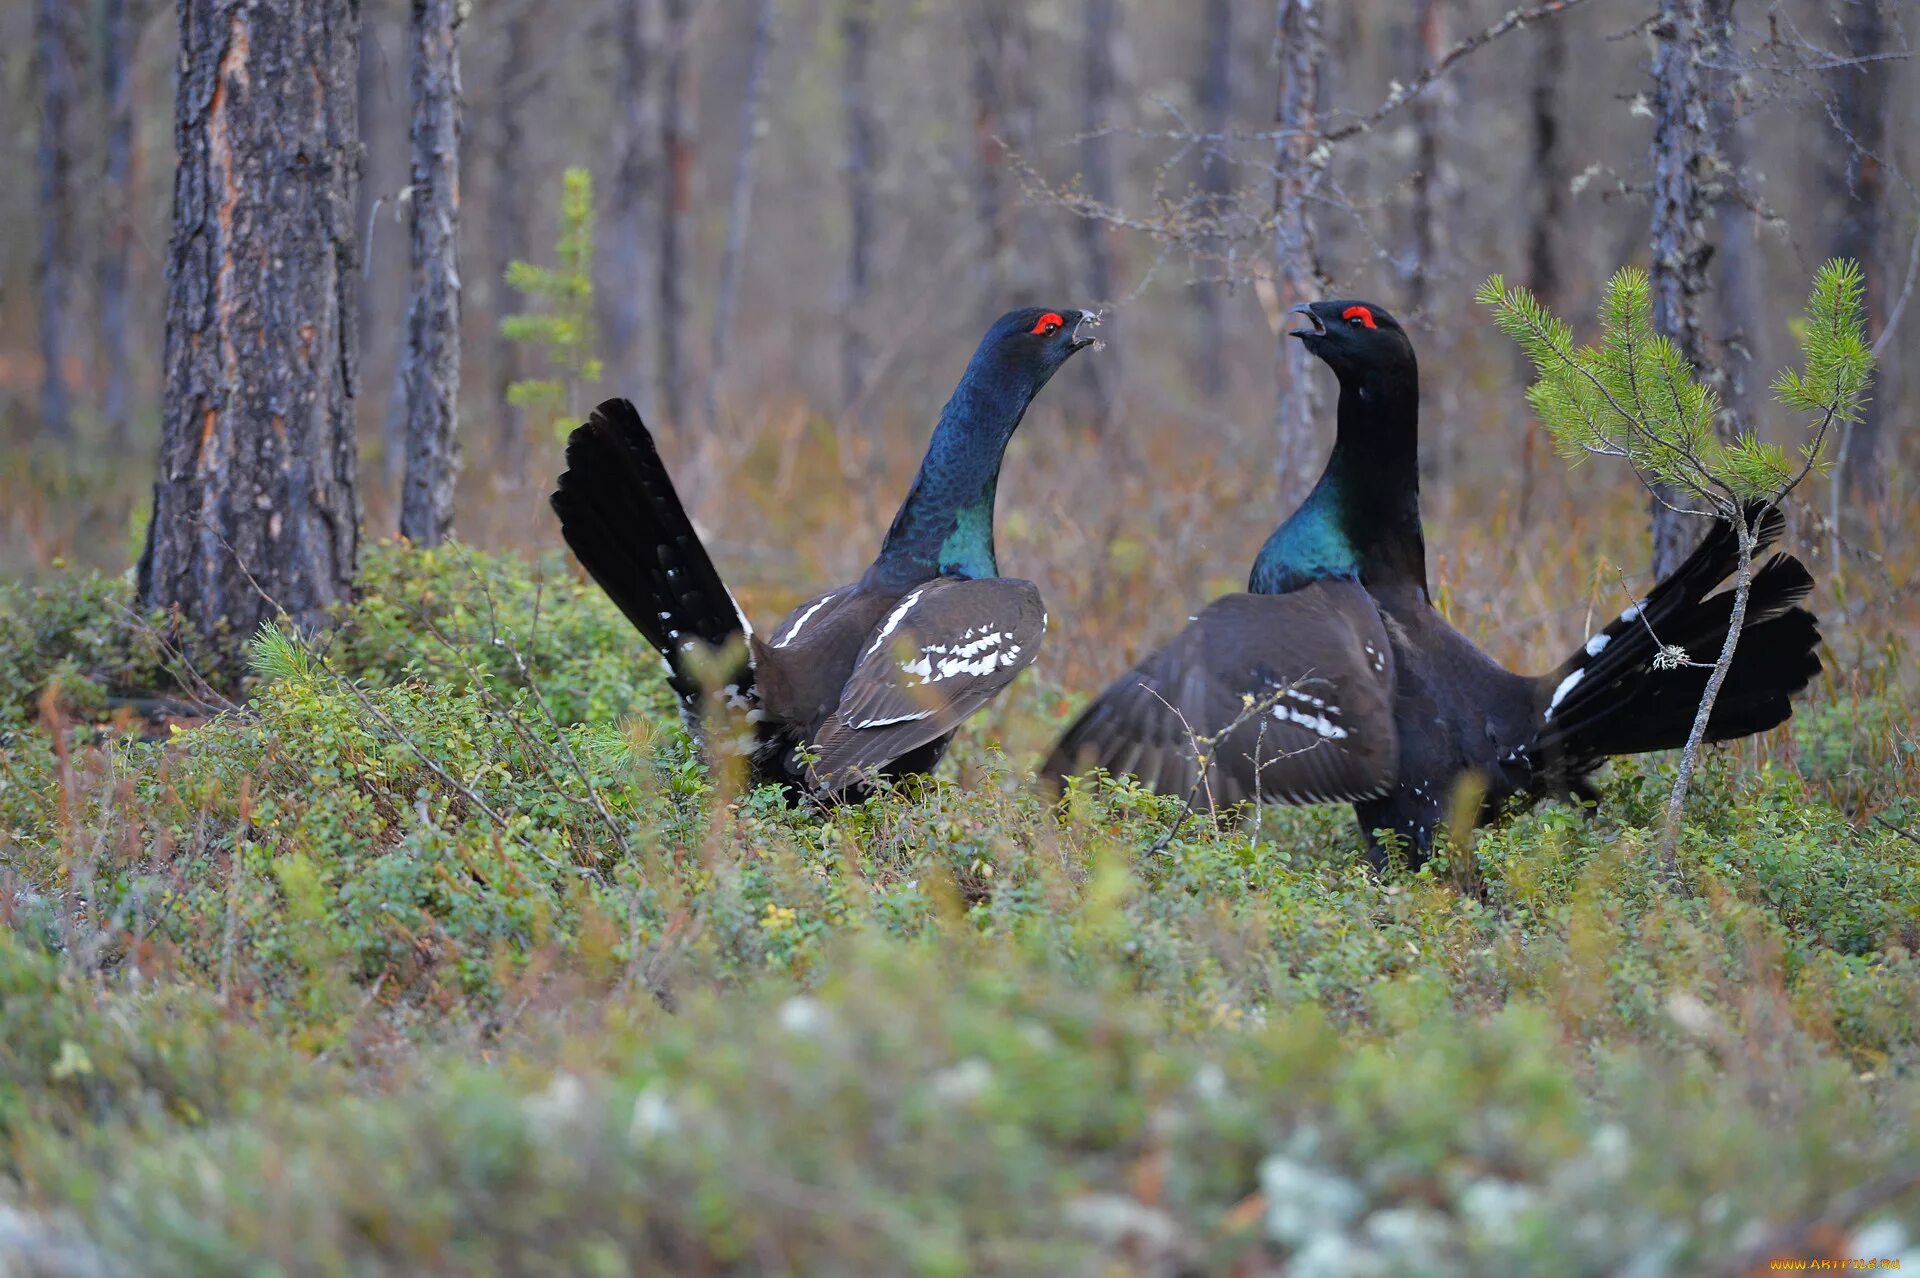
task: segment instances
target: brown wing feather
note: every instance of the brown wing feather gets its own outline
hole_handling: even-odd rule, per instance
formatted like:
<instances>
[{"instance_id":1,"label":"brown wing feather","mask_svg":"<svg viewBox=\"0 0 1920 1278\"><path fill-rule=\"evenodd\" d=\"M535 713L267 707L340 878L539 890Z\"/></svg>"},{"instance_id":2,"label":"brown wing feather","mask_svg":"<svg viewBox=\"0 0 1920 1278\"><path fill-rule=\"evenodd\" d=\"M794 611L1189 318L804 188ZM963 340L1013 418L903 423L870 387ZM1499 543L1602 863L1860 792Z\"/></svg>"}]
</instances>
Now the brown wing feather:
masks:
<instances>
[{"instance_id":1,"label":"brown wing feather","mask_svg":"<svg viewBox=\"0 0 1920 1278\"><path fill-rule=\"evenodd\" d=\"M1393 716L1393 652L1378 611L1362 588L1350 583L1322 583L1283 595L1229 594L1210 605L1181 633L1106 689L1068 729L1041 769L1055 779L1104 767L1112 775L1132 776L1154 790L1227 805L1257 796L1272 803L1346 802L1381 794L1394 780L1398 748ZM1207 756L1203 785L1200 755Z\"/></svg>"},{"instance_id":2,"label":"brown wing feather","mask_svg":"<svg viewBox=\"0 0 1920 1278\"><path fill-rule=\"evenodd\" d=\"M828 792L846 787L865 773L945 736L1010 683L1035 657L1047 623L1039 592L1031 582L1002 578L971 580L940 578L905 595L878 625L855 665L835 712L826 719L813 740L815 782Z\"/></svg>"}]
</instances>

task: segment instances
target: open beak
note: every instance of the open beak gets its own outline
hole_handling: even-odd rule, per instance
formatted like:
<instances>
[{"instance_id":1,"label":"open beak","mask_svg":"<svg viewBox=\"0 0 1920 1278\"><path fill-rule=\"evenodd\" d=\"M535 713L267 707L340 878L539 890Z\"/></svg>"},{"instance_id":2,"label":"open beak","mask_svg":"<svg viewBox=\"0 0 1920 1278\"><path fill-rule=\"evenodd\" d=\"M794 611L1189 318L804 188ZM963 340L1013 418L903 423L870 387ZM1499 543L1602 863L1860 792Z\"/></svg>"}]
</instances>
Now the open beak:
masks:
<instances>
[{"instance_id":1,"label":"open beak","mask_svg":"<svg viewBox=\"0 0 1920 1278\"><path fill-rule=\"evenodd\" d=\"M1324 336L1326 332L1325 325L1317 314L1306 303L1290 308L1289 314L1296 314L1304 316L1304 322L1290 329L1289 335L1302 338Z\"/></svg>"},{"instance_id":2,"label":"open beak","mask_svg":"<svg viewBox=\"0 0 1920 1278\"><path fill-rule=\"evenodd\" d=\"M1076 352L1089 346L1099 349L1104 348L1104 343L1090 331L1101 324L1102 312L1082 310L1077 313L1079 317L1070 338L1070 352Z\"/></svg>"}]
</instances>

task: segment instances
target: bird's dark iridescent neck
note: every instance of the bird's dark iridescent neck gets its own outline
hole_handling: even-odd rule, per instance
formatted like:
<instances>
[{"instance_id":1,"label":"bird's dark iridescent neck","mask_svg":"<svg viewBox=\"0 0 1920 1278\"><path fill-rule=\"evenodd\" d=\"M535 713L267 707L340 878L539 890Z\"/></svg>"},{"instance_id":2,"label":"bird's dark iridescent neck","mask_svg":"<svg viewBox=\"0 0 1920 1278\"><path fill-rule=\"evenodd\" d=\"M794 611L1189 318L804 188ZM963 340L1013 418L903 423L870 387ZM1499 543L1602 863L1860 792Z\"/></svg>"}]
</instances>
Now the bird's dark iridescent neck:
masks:
<instances>
[{"instance_id":1,"label":"bird's dark iridescent neck","mask_svg":"<svg viewBox=\"0 0 1920 1278\"><path fill-rule=\"evenodd\" d=\"M1326 468L1307 499L1269 538L1256 560L1249 585L1254 593L1283 593L1326 579L1358 580L1377 592L1413 588L1425 599L1427 588L1418 483L1418 373L1409 359L1405 367L1341 373L1336 440Z\"/></svg>"},{"instance_id":2,"label":"bird's dark iridescent neck","mask_svg":"<svg viewBox=\"0 0 1920 1278\"><path fill-rule=\"evenodd\" d=\"M995 496L1005 449L1037 390L1028 378L995 368L991 361L977 356L942 412L924 460L868 574L870 580L901 584L941 574L982 578L998 576L993 534Z\"/></svg>"}]
</instances>

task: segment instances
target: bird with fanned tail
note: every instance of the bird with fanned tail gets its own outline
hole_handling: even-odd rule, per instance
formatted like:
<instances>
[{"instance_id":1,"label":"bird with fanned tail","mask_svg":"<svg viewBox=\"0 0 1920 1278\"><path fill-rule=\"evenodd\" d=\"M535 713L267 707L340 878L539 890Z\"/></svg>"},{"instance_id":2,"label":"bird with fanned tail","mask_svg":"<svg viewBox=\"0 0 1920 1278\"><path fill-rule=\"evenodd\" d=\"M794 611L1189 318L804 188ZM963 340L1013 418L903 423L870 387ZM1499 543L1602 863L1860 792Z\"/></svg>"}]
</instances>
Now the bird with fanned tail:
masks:
<instances>
[{"instance_id":1,"label":"bird with fanned tail","mask_svg":"<svg viewBox=\"0 0 1920 1278\"><path fill-rule=\"evenodd\" d=\"M763 637L756 634L713 564L680 502L650 433L628 400L607 400L568 439L565 470L551 499L566 541L586 570L665 660L686 722L707 753L743 756L750 784L780 784L793 799L807 793L842 800L864 794L874 776L897 777L933 769L957 726L994 697L1034 660L1048 619L1033 583L1000 575L994 545L994 504L1004 451L1035 396L1070 356L1096 343L1097 312L1039 307L1011 311L989 328L940 417L921 467L874 560L859 580L808 599Z\"/></svg>"},{"instance_id":2,"label":"bird with fanned tail","mask_svg":"<svg viewBox=\"0 0 1920 1278\"><path fill-rule=\"evenodd\" d=\"M1291 332L1338 377L1337 438L1324 472L1306 500L1268 539L1254 562L1248 592L1217 598L1170 641L1112 684L1072 723L1041 768L1053 780L1101 768L1160 791L1229 805L1244 802L1353 804L1375 864L1385 855L1375 831L1389 831L1421 861L1465 778L1481 789L1480 819L1514 798L1592 797L1587 778L1610 757L1682 746L1731 622L1731 592L1712 593L1737 567L1737 530L1720 522L1679 567L1545 676L1518 675L1496 664L1440 616L1428 590L1418 488L1418 373L1411 341L1390 314L1370 302L1341 300L1295 307L1302 320ZM1820 671L1817 622L1801 605L1813 583L1800 561L1778 553L1756 568L1738 649L1709 721L1707 740L1728 740L1764 731L1789 718L1792 698ZM1784 530L1779 511L1755 506L1750 517L1763 549Z\"/></svg>"}]
</instances>

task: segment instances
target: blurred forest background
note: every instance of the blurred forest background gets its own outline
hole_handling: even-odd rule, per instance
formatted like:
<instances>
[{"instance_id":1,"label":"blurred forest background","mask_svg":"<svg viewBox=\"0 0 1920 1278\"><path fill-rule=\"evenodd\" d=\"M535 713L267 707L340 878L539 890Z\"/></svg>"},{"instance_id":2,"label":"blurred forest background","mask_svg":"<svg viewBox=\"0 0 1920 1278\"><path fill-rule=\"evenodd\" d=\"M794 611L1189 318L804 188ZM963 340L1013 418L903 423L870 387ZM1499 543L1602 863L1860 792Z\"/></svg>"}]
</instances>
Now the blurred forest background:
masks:
<instances>
[{"instance_id":1,"label":"blurred forest background","mask_svg":"<svg viewBox=\"0 0 1920 1278\"><path fill-rule=\"evenodd\" d=\"M1468 301L1477 282L1500 270L1567 314L1587 316L1609 271L1650 257L1650 196L1663 176L1650 143L1671 107L1653 76L1674 13L1699 17L1691 136L1711 152L1673 150L1697 189L1706 280L1698 305L1702 360L1735 379L1728 399L1765 429L1767 382L1793 351L1787 321L1819 261L1843 253L1866 266L1875 336L1906 310L1920 221L1910 120L1920 108L1910 7L1887 0L1546 3L1538 21L1515 23L1507 0L1425 0L1314 6L1227 0L1175 5L1126 0L879 0L485 0L463 7L366 0L354 89L365 158L357 193L357 430L368 537L396 530L408 415L402 367L408 347L410 22L459 21L458 432L466 456L454 509L457 536L488 549L558 544L542 498L559 465L555 426L507 403L513 381L543 373L538 352L501 337L502 318L541 306L502 282L511 261L554 262L564 169L592 172L597 385L573 384L563 420L608 393L632 396L661 433L689 503L763 611L791 602L779 584L859 568L979 330L1006 306L1033 301L1110 307L1109 350L1060 379L1017 444L1003 505L1013 568L1045 580L1036 558L1098 579L1073 601L1128 651L1155 620L1143 601L1228 585L1316 467L1332 426L1289 401L1277 315L1295 297L1325 292L1373 297L1404 317L1424 362L1427 508L1443 555L1455 528L1553 518L1554 548L1602 513L1589 542L1633 571L1645 565L1624 474L1565 475L1526 413L1519 359ZM0 572L35 575L56 559L115 570L139 554L162 418L162 337L174 154L175 7L150 0L20 0L0 11L9 168L0 249ZM1867 420L1847 440L1836 486L1801 491L1802 540L1890 583L1881 534L1912 506L1910 421L1920 389L1892 332Z\"/></svg>"}]
</instances>

